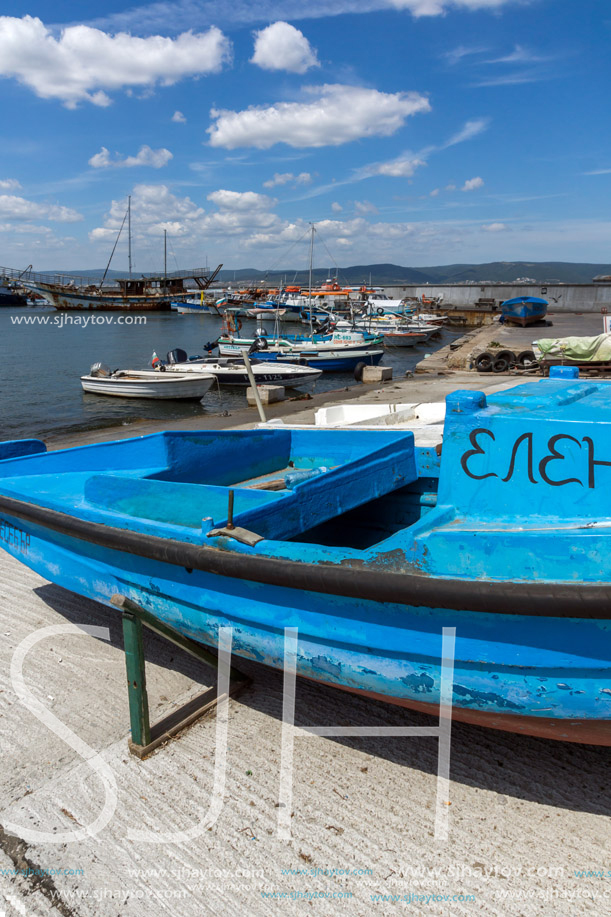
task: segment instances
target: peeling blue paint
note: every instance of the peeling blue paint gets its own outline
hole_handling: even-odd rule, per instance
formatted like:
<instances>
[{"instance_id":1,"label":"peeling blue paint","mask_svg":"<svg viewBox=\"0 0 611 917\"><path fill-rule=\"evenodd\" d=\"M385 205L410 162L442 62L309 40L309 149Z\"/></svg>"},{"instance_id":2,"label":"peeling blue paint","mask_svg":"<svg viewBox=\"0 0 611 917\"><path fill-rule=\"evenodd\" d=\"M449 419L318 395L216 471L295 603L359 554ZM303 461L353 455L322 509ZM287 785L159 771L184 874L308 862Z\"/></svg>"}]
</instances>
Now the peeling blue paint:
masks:
<instances>
[{"instance_id":1,"label":"peeling blue paint","mask_svg":"<svg viewBox=\"0 0 611 917\"><path fill-rule=\"evenodd\" d=\"M241 431L168 434L45 454L35 452L0 462L0 493L91 521L230 553L317 565L329 570L374 571L381 578L403 573L478 580L483 590L489 580L611 583L611 518L603 515L611 485L611 404L609 384L567 383L545 380L488 397L449 399L441 464L414 447L412 434L386 431ZM298 674L400 701L439 703L441 628L456 627L454 704L472 711L561 719L569 722L611 718L611 621L574 618L533 617L526 608L513 615L395 604L270 585L205 573L103 548L9 516L5 548L44 576L78 593L106 602L119 591L197 640L215 646L219 626L233 626L235 653L281 669L284 626L299 628ZM225 522L228 485L235 490L235 522L265 537L253 548L229 537L207 538L211 525ZM250 488L300 467L330 469L288 491ZM15 549L13 530L27 533L28 555ZM423 493L431 506L421 509Z\"/></svg>"}]
</instances>

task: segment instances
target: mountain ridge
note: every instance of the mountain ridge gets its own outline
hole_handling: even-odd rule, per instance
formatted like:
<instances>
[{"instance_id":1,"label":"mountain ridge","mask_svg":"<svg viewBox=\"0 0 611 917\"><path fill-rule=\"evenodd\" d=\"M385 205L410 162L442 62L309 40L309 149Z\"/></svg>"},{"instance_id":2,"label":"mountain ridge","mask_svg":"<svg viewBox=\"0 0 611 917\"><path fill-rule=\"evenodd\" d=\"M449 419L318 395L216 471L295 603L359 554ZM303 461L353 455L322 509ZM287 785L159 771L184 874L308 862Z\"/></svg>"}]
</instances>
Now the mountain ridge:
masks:
<instances>
[{"instance_id":1,"label":"mountain ridge","mask_svg":"<svg viewBox=\"0 0 611 917\"><path fill-rule=\"evenodd\" d=\"M354 265L337 269L338 282L343 285L408 285L473 283L512 283L519 279L530 278L536 283L590 283L596 275L611 274L611 264L570 262L554 262L499 261L478 264L472 263L459 263L419 267L411 267L385 263L366 265ZM308 271L292 269L265 271L254 268L245 268L237 270L221 270L217 278L220 283L246 285L268 283L272 285L293 284L307 286L309 279ZM49 271L44 273L55 273L74 276L101 277L104 272L102 268L76 271ZM329 270L317 268L312 271L312 283L317 286L329 277ZM127 276L127 272L111 270L107 275L109 279ZM134 278L142 275L134 272Z\"/></svg>"}]
</instances>

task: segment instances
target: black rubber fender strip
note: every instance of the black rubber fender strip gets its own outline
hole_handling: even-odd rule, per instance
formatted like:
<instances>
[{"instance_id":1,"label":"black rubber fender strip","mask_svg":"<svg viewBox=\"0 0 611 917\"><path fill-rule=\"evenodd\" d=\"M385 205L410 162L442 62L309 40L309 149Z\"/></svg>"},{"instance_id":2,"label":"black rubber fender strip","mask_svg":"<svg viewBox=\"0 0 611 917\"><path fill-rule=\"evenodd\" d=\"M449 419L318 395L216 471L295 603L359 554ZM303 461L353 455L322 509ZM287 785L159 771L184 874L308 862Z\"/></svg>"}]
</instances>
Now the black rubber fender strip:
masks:
<instances>
[{"instance_id":1,"label":"black rubber fender strip","mask_svg":"<svg viewBox=\"0 0 611 917\"><path fill-rule=\"evenodd\" d=\"M189 569L281 587L388 603L450 610L546 617L611 620L611 584L570 582L565 583L492 581L441 578L409 573L391 572L381 562L377 569L370 563L368 567L359 566L359 561L350 560L343 564L322 563L313 564L254 554L243 554L208 546L197 545L91 522L48 508L0 495L0 509L12 517L47 528L61 534L106 548Z\"/></svg>"}]
</instances>

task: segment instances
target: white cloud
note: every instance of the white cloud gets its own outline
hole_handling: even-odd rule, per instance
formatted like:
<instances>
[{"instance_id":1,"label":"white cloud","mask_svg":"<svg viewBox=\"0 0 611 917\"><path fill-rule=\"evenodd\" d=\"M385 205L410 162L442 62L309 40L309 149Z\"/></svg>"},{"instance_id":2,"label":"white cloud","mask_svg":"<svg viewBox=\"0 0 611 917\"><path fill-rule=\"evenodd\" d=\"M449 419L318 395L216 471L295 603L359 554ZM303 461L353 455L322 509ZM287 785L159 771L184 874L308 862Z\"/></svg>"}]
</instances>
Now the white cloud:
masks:
<instances>
[{"instance_id":1,"label":"white cloud","mask_svg":"<svg viewBox=\"0 0 611 917\"><path fill-rule=\"evenodd\" d=\"M70 208L54 204L36 203L19 196L2 194L0 198L0 219L17 221L37 219L46 219L58 222L76 222L83 219L83 215Z\"/></svg>"},{"instance_id":2,"label":"white cloud","mask_svg":"<svg viewBox=\"0 0 611 917\"><path fill-rule=\"evenodd\" d=\"M553 59L547 56L543 56L529 50L520 45L516 45L513 52L503 57L485 61L487 64L510 63L535 63L547 61Z\"/></svg>"},{"instance_id":3,"label":"white cloud","mask_svg":"<svg viewBox=\"0 0 611 917\"><path fill-rule=\"evenodd\" d=\"M18 190L22 187L19 181L15 179L5 179L0 181L0 189L7 190Z\"/></svg>"},{"instance_id":4,"label":"white cloud","mask_svg":"<svg viewBox=\"0 0 611 917\"><path fill-rule=\"evenodd\" d=\"M489 124L489 118L480 118L467 121L461 129L453 135L442 145L441 150L471 139L486 130Z\"/></svg>"},{"instance_id":5,"label":"white cloud","mask_svg":"<svg viewBox=\"0 0 611 917\"><path fill-rule=\"evenodd\" d=\"M340 213L343 209L342 205L338 202L332 202L331 207L332 211L336 213Z\"/></svg>"},{"instance_id":6,"label":"white cloud","mask_svg":"<svg viewBox=\"0 0 611 917\"><path fill-rule=\"evenodd\" d=\"M142 166L149 166L157 169L165 166L174 155L168 150L164 148L156 150L151 149L148 145L143 145L135 156L128 156L124 158L118 158L112 159L107 148L102 147L100 152L91 157L88 161L89 165L95 168L107 168L111 167L120 168L124 167L128 168Z\"/></svg>"},{"instance_id":7,"label":"white cloud","mask_svg":"<svg viewBox=\"0 0 611 917\"><path fill-rule=\"evenodd\" d=\"M456 190L456 185L451 183L447 185L445 189L446 190L451 192Z\"/></svg>"},{"instance_id":8,"label":"white cloud","mask_svg":"<svg viewBox=\"0 0 611 917\"><path fill-rule=\"evenodd\" d=\"M311 183L313 179L311 173L303 172L296 175L289 173L275 173L273 178L263 183L263 186L270 189L276 186L291 183L295 185Z\"/></svg>"},{"instance_id":9,"label":"white cloud","mask_svg":"<svg viewBox=\"0 0 611 917\"><path fill-rule=\"evenodd\" d=\"M173 226L172 232L173 236L187 236L197 230L205 213L204 209L198 206L188 197L180 198L171 193L166 185L139 184L133 187L131 198L132 230L136 237L157 236L169 225ZM91 241L105 240L115 238L124 218L127 204L126 199L113 200L103 226L94 228L89 234Z\"/></svg>"},{"instance_id":10,"label":"white cloud","mask_svg":"<svg viewBox=\"0 0 611 917\"><path fill-rule=\"evenodd\" d=\"M391 0L391 4L400 10L408 10L415 18L426 16L440 16L453 9L464 9L469 11L498 9L517 0Z\"/></svg>"},{"instance_id":11,"label":"white cloud","mask_svg":"<svg viewBox=\"0 0 611 917\"><path fill-rule=\"evenodd\" d=\"M266 149L281 141L295 148L333 146L365 137L389 136L402 127L408 117L419 112L431 111L427 97L414 92L383 93L373 89L337 84L305 87L303 91L309 102L281 102L266 108L254 106L240 112L213 109L210 116L217 122L208 129L211 146L233 149L237 147L250 146Z\"/></svg>"},{"instance_id":12,"label":"white cloud","mask_svg":"<svg viewBox=\"0 0 611 917\"><path fill-rule=\"evenodd\" d=\"M144 6L133 5L121 11L96 19L91 24L107 29L133 31L141 29L144 20L149 30L167 31L169 23L175 31L206 27L211 21L220 26L229 25L245 26L282 20L322 19L347 14L359 15L400 8L416 16L427 16L441 15L451 11L496 9L516 4L525 0L311 0L307 3L296 4L294 0L260 0L256 3L248 2L237 3L233 0L157 0Z\"/></svg>"},{"instance_id":13,"label":"white cloud","mask_svg":"<svg viewBox=\"0 0 611 917\"><path fill-rule=\"evenodd\" d=\"M611 168L604 168L585 172L582 174L591 176L596 175L602 175L611 174ZM2 185L0 182L0 188Z\"/></svg>"},{"instance_id":14,"label":"white cloud","mask_svg":"<svg viewBox=\"0 0 611 917\"><path fill-rule=\"evenodd\" d=\"M550 79L550 75L545 73L540 69L530 69L530 70L515 72L510 74L484 79L470 85L477 88L491 87L507 85L518 85Z\"/></svg>"},{"instance_id":15,"label":"white cloud","mask_svg":"<svg viewBox=\"0 0 611 917\"><path fill-rule=\"evenodd\" d=\"M490 224L482 226L482 229L486 231L491 233L500 232L507 230L506 224L501 222L495 222Z\"/></svg>"},{"instance_id":16,"label":"white cloud","mask_svg":"<svg viewBox=\"0 0 611 917\"><path fill-rule=\"evenodd\" d=\"M187 119L181 111L178 110L174 112L171 120L176 123L186 123Z\"/></svg>"},{"instance_id":17,"label":"white cloud","mask_svg":"<svg viewBox=\"0 0 611 917\"><path fill-rule=\"evenodd\" d=\"M212 27L205 33L184 32L174 39L157 35L141 38L125 33L113 35L84 25L66 27L57 39L39 18L28 16L20 18L0 16L0 76L12 78L32 89L40 98L61 100L68 108L74 108L79 102L86 101L103 107L112 103L105 90L111 91L130 86L151 87L157 84L171 85L186 77L218 72L231 57L231 44L218 28Z\"/></svg>"},{"instance_id":18,"label":"white cloud","mask_svg":"<svg viewBox=\"0 0 611 917\"><path fill-rule=\"evenodd\" d=\"M265 195L250 191L246 192L238 192L227 190L218 190L208 195L207 199L211 201L218 206L220 210L240 211L255 210L263 210L268 209L273 206L277 201Z\"/></svg>"},{"instance_id":19,"label":"white cloud","mask_svg":"<svg viewBox=\"0 0 611 917\"><path fill-rule=\"evenodd\" d=\"M430 197L436 197L439 195L440 191L440 189L438 188L434 188L429 194Z\"/></svg>"},{"instance_id":20,"label":"white cloud","mask_svg":"<svg viewBox=\"0 0 611 917\"><path fill-rule=\"evenodd\" d=\"M454 49L445 53L443 56L450 65L455 65L468 56L475 55L486 52L488 48L481 46L471 47L460 45Z\"/></svg>"},{"instance_id":21,"label":"white cloud","mask_svg":"<svg viewBox=\"0 0 611 917\"><path fill-rule=\"evenodd\" d=\"M394 177L411 177L417 168L427 165L424 160L409 155L399 157L393 160L368 167L369 174L376 174Z\"/></svg>"},{"instance_id":22,"label":"white cloud","mask_svg":"<svg viewBox=\"0 0 611 917\"><path fill-rule=\"evenodd\" d=\"M372 203L366 200L364 201L355 201L354 206L355 212L360 215L364 215L368 213L375 214L379 213L378 208Z\"/></svg>"},{"instance_id":23,"label":"white cloud","mask_svg":"<svg viewBox=\"0 0 611 917\"><path fill-rule=\"evenodd\" d=\"M278 21L264 29L255 33L255 43L254 52L251 62L266 70L282 70L302 74L312 67L320 66L315 52L302 32L286 22Z\"/></svg>"},{"instance_id":24,"label":"white cloud","mask_svg":"<svg viewBox=\"0 0 611 917\"><path fill-rule=\"evenodd\" d=\"M484 180L480 177L475 177L466 181L460 191L469 192L481 188L484 184Z\"/></svg>"}]
</instances>

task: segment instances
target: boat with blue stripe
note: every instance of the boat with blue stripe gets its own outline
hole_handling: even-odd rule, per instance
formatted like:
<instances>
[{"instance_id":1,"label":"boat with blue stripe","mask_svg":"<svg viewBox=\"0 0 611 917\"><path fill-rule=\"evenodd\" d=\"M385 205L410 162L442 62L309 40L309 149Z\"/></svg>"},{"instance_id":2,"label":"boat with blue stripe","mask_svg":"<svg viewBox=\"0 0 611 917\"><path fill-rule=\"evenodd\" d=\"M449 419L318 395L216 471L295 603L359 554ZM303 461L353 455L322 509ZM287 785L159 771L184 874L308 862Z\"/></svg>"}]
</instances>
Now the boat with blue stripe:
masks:
<instances>
[{"instance_id":1,"label":"boat with blue stripe","mask_svg":"<svg viewBox=\"0 0 611 917\"><path fill-rule=\"evenodd\" d=\"M257 430L173 432L46 453L41 442L8 443L0 446L0 544L16 558L62 587L108 604L118 592L191 638L215 647L220 627L232 627L235 654L281 669L284 661L284 628L298 628L297 674L333 686L438 716L443 628L456 628L452 716L469 723L560 740L611 746L611 383L560 379L532 382L486 396L482 392L456 391L447 397L442 446L416 446L410 430Z\"/></svg>"}]
</instances>

